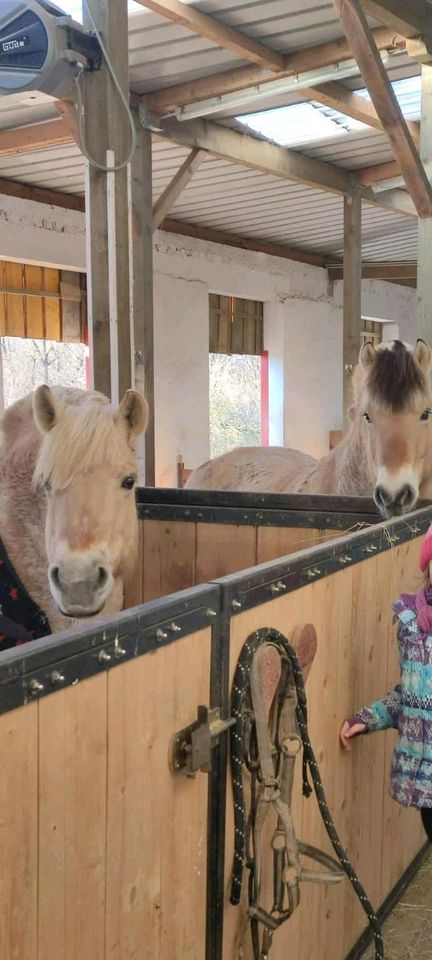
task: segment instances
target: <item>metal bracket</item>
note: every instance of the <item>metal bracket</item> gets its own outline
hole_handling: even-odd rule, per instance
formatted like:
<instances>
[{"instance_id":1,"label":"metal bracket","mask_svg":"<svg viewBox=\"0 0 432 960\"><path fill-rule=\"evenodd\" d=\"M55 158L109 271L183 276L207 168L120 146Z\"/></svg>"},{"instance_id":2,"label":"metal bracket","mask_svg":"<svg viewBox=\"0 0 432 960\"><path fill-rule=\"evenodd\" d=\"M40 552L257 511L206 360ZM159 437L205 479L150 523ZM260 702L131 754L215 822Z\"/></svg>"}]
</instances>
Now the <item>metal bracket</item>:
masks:
<instances>
[{"instance_id":1,"label":"metal bracket","mask_svg":"<svg viewBox=\"0 0 432 960\"><path fill-rule=\"evenodd\" d=\"M154 113L141 101L139 104L139 119L141 124L144 129L159 134L163 132L163 128L159 116Z\"/></svg>"},{"instance_id":2,"label":"metal bracket","mask_svg":"<svg viewBox=\"0 0 432 960\"><path fill-rule=\"evenodd\" d=\"M208 773L211 769L211 756L212 750L219 742L219 736L236 723L235 718L221 719L219 707L211 708L204 706L198 706L198 719L175 734L171 739L169 761L170 768L173 773L179 773L192 777L200 770Z\"/></svg>"}]
</instances>

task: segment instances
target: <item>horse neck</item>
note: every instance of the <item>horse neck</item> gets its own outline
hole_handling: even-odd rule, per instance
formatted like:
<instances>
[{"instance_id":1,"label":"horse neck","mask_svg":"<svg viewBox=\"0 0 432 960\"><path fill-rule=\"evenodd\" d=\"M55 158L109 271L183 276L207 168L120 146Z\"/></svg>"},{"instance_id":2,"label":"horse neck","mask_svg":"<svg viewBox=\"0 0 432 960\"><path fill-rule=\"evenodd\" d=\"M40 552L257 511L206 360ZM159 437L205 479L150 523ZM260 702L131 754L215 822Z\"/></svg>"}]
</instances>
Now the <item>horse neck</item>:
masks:
<instances>
[{"instance_id":1,"label":"horse neck","mask_svg":"<svg viewBox=\"0 0 432 960\"><path fill-rule=\"evenodd\" d=\"M356 417L338 445L318 463L304 491L338 494L343 495L370 495L374 479L364 438L364 434L361 421Z\"/></svg>"}]
</instances>

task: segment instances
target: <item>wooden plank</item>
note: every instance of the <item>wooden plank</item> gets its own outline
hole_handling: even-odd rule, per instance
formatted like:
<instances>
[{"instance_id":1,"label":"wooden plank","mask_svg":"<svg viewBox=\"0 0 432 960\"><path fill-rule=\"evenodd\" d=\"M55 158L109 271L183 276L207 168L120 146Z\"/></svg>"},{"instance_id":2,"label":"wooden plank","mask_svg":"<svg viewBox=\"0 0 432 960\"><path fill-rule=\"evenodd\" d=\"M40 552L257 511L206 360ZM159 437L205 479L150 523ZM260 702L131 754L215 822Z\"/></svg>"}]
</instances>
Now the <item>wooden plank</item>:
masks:
<instances>
[{"instance_id":1,"label":"wooden plank","mask_svg":"<svg viewBox=\"0 0 432 960\"><path fill-rule=\"evenodd\" d=\"M418 280L417 284L418 320L418 335L428 342L432 342L432 295L431 272L432 226L432 218L418 220ZM420 153L422 160L430 171L432 160L432 66L423 65L421 72L422 79L421 112L421 140Z\"/></svg>"},{"instance_id":2,"label":"wooden plank","mask_svg":"<svg viewBox=\"0 0 432 960\"><path fill-rule=\"evenodd\" d=\"M59 119L36 124L23 126L10 130L0 130L0 157L16 155L48 147L57 146L70 142L72 138L68 126L63 119Z\"/></svg>"},{"instance_id":3,"label":"wooden plank","mask_svg":"<svg viewBox=\"0 0 432 960\"><path fill-rule=\"evenodd\" d=\"M0 760L2 775L0 781L0 956L6 960L37 960L37 949L38 827L37 823L38 801L37 705L31 704L0 717Z\"/></svg>"},{"instance_id":4,"label":"wooden plank","mask_svg":"<svg viewBox=\"0 0 432 960\"><path fill-rule=\"evenodd\" d=\"M61 334L61 301L53 298L45 298L45 319L46 335L47 339L58 341L62 339ZM43 276L44 288L48 291L59 293L60 284L59 280L60 276L59 271L55 269L43 267Z\"/></svg>"},{"instance_id":5,"label":"wooden plank","mask_svg":"<svg viewBox=\"0 0 432 960\"><path fill-rule=\"evenodd\" d=\"M39 920L37 943L39 957L48 960L77 960L82 957L105 957L106 793L107 767L107 674L102 674L41 700L39 706Z\"/></svg>"},{"instance_id":6,"label":"wooden plank","mask_svg":"<svg viewBox=\"0 0 432 960\"><path fill-rule=\"evenodd\" d=\"M81 279L80 274L72 271L61 271L60 276L60 292L62 300L62 337L65 342L80 342L82 338L81 319L81 307L82 293L80 283Z\"/></svg>"},{"instance_id":7,"label":"wooden plank","mask_svg":"<svg viewBox=\"0 0 432 960\"><path fill-rule=\"evenodd\" d=\"M88 317L90 354L92 359L94 387L115 401L131 386L132 370L129 265L129 203L127 169L105 176L91 165L87 165L86 203L86 225L88 276ZM118 165L127 155L130 142L129 124L108 68L104 65L101 70L86 75L84 90L84 130L88 152L102 166ZM128 93L127 0L122 0L114 4L102 4L97 0L89 0L89 6L94 20L105 39L113 70L124 93ZM90 19L85 16L85 25L91 27ZM108 163L107 150L113 153Z\"/></svg>"},{"instance_id":8,"label":"wooden plank","mask_svg":"<svg viewBox=\"0 0 432 960\"><path fill-rule=\"evenodd\" d=\"M143 591L142 596L144 601L160 597L193 586L195 582L195 543L196 531L195 524L186 522L172 522L145 520L143 524ZM207 578L201 578L200 582Z\"/></svg>"},{"instance_id":9,"label":"wooden plank","mask_svg":"<svg viewBox=\"0 0 432 960\"><path fill-rule=\"evenodd\" d=\"M245 35L190 5L176 0L138 0L141 5L159 15L176 23L198 35L206 38L241 57L269 70L276 71L283 69L284 61L283 55L276 52L250 37Z\"/></svg>"},{"instance_id":10,"label":"wooden plank","mask_svg":"<svg viewBox=\"0 0 432 960\"><path fill-rule=\"evenodd\" d=\"M0 194L4 195L17 197L21 199L30 200L34 202L46 204L72 210L84 211L84 199L83 197L37 187L0 177Z\"/></svg>"},{"instance_id":11,"label":"wooden plank","mask_svg":"<svg viewBox=\"0 0 432 960\"><path fill-rule=\"evenodd\" d=\"M360 185L368 186L401 176L401 170L399 164L395 161L386 161L386 162L365 167L355 171L355 177Z\"/></svg>"},{"instance_id":12,"label":"wooden plank","mask_svg":"<svg viewBox=\"0 0 432 960\"><path fill-rule=\"evenodd\" d=\"M329 82L318 86L302 89L302 94L308 99L313 99L343 113L345 115L376 128L382 130L382 123L373 104L349 89L336 82ZM406 121L414 142L418 145L420 138L420 128L418 122Z\"/></svg>"},{"instance_id":13,"label":"wooden plank","mask_svg":"<svg viewBox=\"0 0 432 960\"><path fill-rule=\"evenodd\" d=\"M318 266L324 266L325 259L322 254L310 252L290 245L270 243L263 241L258 238L246 238L239 235L170 218L166 218L159 228L164 231L226 245L246 250L250 250L281 258L307 263Z\"/></svg>"},{"instance_id":14,"label":"wooden plank","mask_svg":"<svg viewBox=\"0 0 432 960\"><path fill-rule=\"evenodd\" d=\"M282 557L317 544L320 538L318 530L298 527L294 528L285 527L284 528L259 526L257 532L257 562L258 564Z\"/></svg>"},{"instance_id":15,"label":"wooden plank","mask_svg":"<svg viewBox=\"0 0 432 960\"><path fill-rule=\"evenodd\" d=\"M135 120L137 135L137 146L131 167L132 225L132 258L133 288L132 303L134 352L133 375L135 389L145 394L148 403L149 417L144 438L138 438L137 453L139 462L144 456L145 486L155 486L155 427L154 344L153 283L152 191L152 142L151 133L143 128L136 113Z\"/></svg>"},{"instance_id":16,"label":"wooden plank","mask_svg":"<svg viewBox=\"0 0 432 960\"><path fill-rule=\"evenodd\" d=\"M196 529L196 555L195 584L204 583L225 575L253 566L256 562L256 544L257 528L253 527L218 524L216 530L214 524L198 523Z\"/></svg>"},{"instance_id":17,"label":"wooden plank","mask_svg":"<svg viewBox=\"0 0 432 960\"><path fill-rule=\"evenodd\" d=\"M45 326L44 321L45 317L44 302L44 298L40 297L32 297L30 296L25 298L26 323L26 336L30 338L39 339L44 339L45 333ZM24 265L24 284L27 289L32 290L39 290L44 289L43 272L41 267L28 265Z\"/></svg>"},{"instance_id":18,"label":"wooden plank","mask_svg":"<svg viewBox=\"0 0 432 960\"><path fill-rule=\"evenodd\" d=\"M171 86L153 93L146 94L141 98L156 113L164 114L184 105L208 98L263 84L276 78L275 74L263 75L262 69L256 65L233 69ZM284 68L276 77L289 77L305 71L314 70L353 58L353 51L344 37L311 47L285 55ZM373 31L375 42L379 50L404 48L404 39L396 36L394 29L379 27Z\"/></svg>"},{"instance_id":19,"label":"wooden plank","mask_svg":"<svg viewBox=\"0 0 432 960\"><path fill-rule=\"evenodd\" d=\"M172 775L167 765L171 735L195 719L198 703L209 703L211 631L204 630L180 640L154 655L148 655L111 672L109 676L108 721L109 742L108 783L106 956L113 960L163 960L169 957L204 957L205 949L207 794L208 778L200 773L195 779Z\"/></svg>"},{"instance_id":20,"label":"wooden plank","mask_svg":"<svg viewBox=\"0 0 432 960\"><path fill-rule=\"evenodd\" d=\"M393 262L381 263L374 263L362 262L362 279L382 279L387 280L410 279L417 279L417 264L414 262L391 263ZM329 274L329 278L334 281L343 279L343 266L328 263L327 268Z\"/></svg>"},{"instance_id":21,"label":"wooden plank","mask_svg":"<svg viewBox=\"0 0 432 960\"><path fill-rule=\"evenodd\" d=\"M6 294L5 301L7 336L25 337L24 296ZM5 262L4 279L6 287L22 288L24 286L23 267L21 263Z\"/></svg>"},{"instance_id":22,"label":"wooden plank","mask_svg":"<svg viewBox=\"0 0 432 960\"><path fill-rule=\"evenodd\" d=\"M420 217L432 216L432 191L415 145L379 54L371 31L359 0L333 0L333 4L339 14L344 31L356 58L364 80L378 115L387 134L409 192Z\"/></svg>"},{"instance_id":23,"label":"wooden plank","mask_svg":"<svg viewBox=\"0 0 432 960\"><path fill-rule=\"evenodd\" d=\"M165 218L201 164L205 156L205 152L194 148L186 158L181 166L154 205L152 226L154 230L158 229Z\"/></svg>"},{"instance_id":24,"label":"wooden plank","mask_svg":"<svg viewBox=\"0 0 432 960\"><path fill-rule=\"evenodd\" d=\"M343 290L343 417L347 424L348 411L352 401L352 373L358 361L360 346L360 336L362 327L361 304L361 236L362 202L359 194L344 198L344 256L343 269L344 273Z\"/></svg>"}]
</instances>

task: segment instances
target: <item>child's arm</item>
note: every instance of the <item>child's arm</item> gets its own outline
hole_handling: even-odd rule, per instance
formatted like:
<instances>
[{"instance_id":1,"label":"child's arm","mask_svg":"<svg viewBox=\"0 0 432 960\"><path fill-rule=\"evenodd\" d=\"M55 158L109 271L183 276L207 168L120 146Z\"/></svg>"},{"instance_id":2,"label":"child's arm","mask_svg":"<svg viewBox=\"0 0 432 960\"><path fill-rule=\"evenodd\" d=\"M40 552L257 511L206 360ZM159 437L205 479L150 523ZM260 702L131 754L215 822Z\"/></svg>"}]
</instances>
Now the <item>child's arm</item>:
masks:
<instances>
[{"instance_id":1,"label":"child's arm","mask_svg":"<svg viewBox=\"0 0 432 960\"><path fill-rule=\"evenodd\" d=\"M351 746L350 740L360 734L368 733L393 727L397 729L401 703L401 687L399 683L392 691L382 698L375 700L368 706L360 708L353 717L345 721L340 732L340 739L344 748L349 750Z\"/></svg>"}]
</instances>

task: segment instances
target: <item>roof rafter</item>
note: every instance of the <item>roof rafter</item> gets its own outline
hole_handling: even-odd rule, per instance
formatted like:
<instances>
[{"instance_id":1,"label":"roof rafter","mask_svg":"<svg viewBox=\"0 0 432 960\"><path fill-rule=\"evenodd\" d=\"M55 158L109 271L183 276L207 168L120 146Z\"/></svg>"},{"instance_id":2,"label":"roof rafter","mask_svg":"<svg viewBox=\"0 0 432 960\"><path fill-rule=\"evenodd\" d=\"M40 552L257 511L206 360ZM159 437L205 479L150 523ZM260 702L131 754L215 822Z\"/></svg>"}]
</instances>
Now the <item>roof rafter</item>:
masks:
<instances>
[{"instance_id":1,"label":"roof rafter","mask_svg":"<svg viewBox=\"0 0 432 960\"><path fill-rule=\"evenodd\" d=\"M380 57L365 15L358 0L333 0L333 4L340 17L345 34L356 58L363 78L386 133L391 143L393 151L410 194L420 217L432 217L432 190L417 150Z\"/></svg>"},{"instance_id":2,"label":"roof rafter","mask_svg":"<svg viewBox=\"0 0 432 960\"><path fill-rule=\"evenodd\" d=\"M262 67L250 66L233 69L213 75L175 85L153 93L143 95L141 99L155 112L163 115L174 112L176 108L208 98L234 92L265 83L279 78L290 77L300 73L321 68L353 58L353 52L345 37L285 55L283 69L277 73L263 73ZM381 27L372 31L378 50L405 49L405 40L386 27Z\"/></svg>"},{"instance_id":3,"label":"roof rafter","mask_svg":"<svg viewBox=\"0 0 432 960\"><path fill-rule=\"evenodd\" d=\"M329 82L318 86L302 89L302 93L309 99L314 99L346 115L378 129L384 130L381 121L373 104L368 100L336 82ZM415 144L419 144L420 136L420 128L417 122L406 121Z\"/></svg>"},{"instance_id":4,"label":"roof rafter","mask_svg":"<svg viewBox=\"0 0 432 960\"><path fill-rule=\"evenodd\" d=\"M254 169L282 179L303 183L315 188L325 190L343 195L355 193L359 187L355 175L332 164L306 156L295 151L278 146L209 121L199 120L180 122L173 118L160 121L161 133L162 138L187 146L198 148L234 163ZM391 190L391 196L379 193L375 195L370 188L364 187L360 193L365 201L410 215L416 216L416 211L408 195L402 190Z\"/></svg>"},{"instance_id":5,"label":"roof rafter","mask_svg":"<svg viewBox=\"0 0 432 960\"><path fill-rule=\"evenodd\" d=\"M324 255L292 246L288 244L281 244L264 241L258 238L245 237L216 229L169 218L164 220L160 228L164 231L243 249L262 253L280 258L292 260L317 266L324 266Z\"/></svg>"},{"instance_id":6,"label":"roof rafter","mask_svg":"<svg viewBox=\"0 0 432 960\"><path fill-rule=\"evenodd\" d=\"M205 37L218 45L235 53L243 59L249 60L261 67L277 72L284 68L284 56L272 50L261 43L245 35L210 16L201 12L194 7L179 0L137 0L140 4L153 12L182 26L200 36Z\"/></svg>"}]
</instances>

